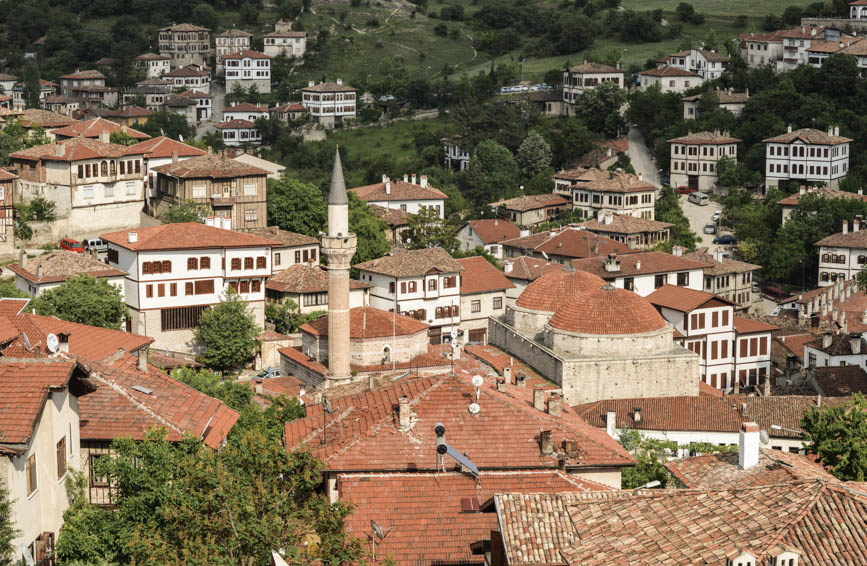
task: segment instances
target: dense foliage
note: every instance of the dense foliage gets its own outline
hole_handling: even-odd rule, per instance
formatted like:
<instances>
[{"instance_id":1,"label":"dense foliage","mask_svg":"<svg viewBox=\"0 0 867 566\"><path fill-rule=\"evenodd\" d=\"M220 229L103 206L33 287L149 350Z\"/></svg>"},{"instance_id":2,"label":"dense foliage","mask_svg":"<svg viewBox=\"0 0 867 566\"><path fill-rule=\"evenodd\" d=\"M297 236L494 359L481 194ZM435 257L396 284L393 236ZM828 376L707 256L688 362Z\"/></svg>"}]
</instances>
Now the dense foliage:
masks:
<instances>
[{"instance_id":1,"label":"dense foliage","mask_svg":"<svg viewBox=\"0 0 867 566\"><path fill-rule=\"evenodd\" d=\"M65 282L58 286L43 292L32 303L37 315L52 316L72 322L120 330L128 314L120 288L103 278L95 278L84 274L67 278Z\"/></svg>"},{"instance_id":2,"label":"dense foliage","mask_svg":"<svg viewBox=\"0 0 867 566\"><path fill-rule=\"evenodd\" d=\"M832 474L840 480L862 482L867 480L867 400L861 393L856 393L848 403L821 407L811 407L804 415L801 422L809 452L817 455L821 463L828 468Z\"/></svg>"},{"instance_id":3,"label":"dense foliage","mask_svg":"<svg viewBox=\"0 0 867 566\"><path fill-rule=\"evenodd\" d=\"M221 370L233 369L250 360L257 347L257 337L262 329L256 325L253 315L248 308L248 304L233 289L228 288L219 303L205 310L200 317L199 324L194 333L195 337L202 345L203 349L199 356L200 361L209 367Z\"/></svg>"}]
</instances>

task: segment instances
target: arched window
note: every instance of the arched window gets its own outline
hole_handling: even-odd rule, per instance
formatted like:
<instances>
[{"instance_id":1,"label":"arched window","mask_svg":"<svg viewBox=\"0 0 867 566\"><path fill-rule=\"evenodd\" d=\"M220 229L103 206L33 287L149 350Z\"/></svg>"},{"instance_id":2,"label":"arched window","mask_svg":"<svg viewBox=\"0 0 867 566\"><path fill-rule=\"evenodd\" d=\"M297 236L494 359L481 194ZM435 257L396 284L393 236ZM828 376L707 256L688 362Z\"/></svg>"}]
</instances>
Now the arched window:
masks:
<instances>
[{"instance_id":1,"label":"arched window","mask_svg":"<svg viewBox=\"0 0 867 566\"><path fill-rule=\"evenodd\" d=\"M104 176L108 176L108 165L107 161L103 161L102 160L100 170L101 168L101 175Z\"/></svg>"},{"instance_id":2,"label":"arched window","mask_svg":"<svg viewBox=\"0 0 867 566\"><path fill-rule=\"evenodd\" d=\"M116 161L112 161L111 163L110 161L110 175L112 176L116 176L116 172L117 168Z\"/></svg>"}]
</instances>

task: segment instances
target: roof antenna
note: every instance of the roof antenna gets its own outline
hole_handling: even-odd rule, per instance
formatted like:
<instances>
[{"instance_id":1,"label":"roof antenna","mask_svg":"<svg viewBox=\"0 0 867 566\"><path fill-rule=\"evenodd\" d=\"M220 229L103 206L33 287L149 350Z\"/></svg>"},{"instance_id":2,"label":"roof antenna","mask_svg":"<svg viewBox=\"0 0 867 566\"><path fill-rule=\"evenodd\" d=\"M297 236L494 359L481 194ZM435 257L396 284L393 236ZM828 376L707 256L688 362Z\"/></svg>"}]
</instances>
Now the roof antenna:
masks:
<instances>
[{"instance_id":1,"label":"roof antenna","mask_svg":"<svg viewBox=\"0 0 867 566\"><path fill-rule=\"evenodd\" d=\"M393 526L386 531L383 530L374 520L370 520L370 524L373 532L371 536L372 558L375 562L375 553L377 541L382 542L390 533L393 529Z\"/></svg>"}]
</instances>

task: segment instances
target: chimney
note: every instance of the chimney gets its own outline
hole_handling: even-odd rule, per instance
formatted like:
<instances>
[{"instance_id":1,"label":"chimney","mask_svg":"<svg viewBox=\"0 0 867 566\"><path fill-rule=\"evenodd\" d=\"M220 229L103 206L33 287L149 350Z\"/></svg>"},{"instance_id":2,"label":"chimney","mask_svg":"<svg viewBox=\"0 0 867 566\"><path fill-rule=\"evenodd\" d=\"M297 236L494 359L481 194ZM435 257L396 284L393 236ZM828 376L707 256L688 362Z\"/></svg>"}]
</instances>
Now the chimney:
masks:
<instances>
[{"instance_id":1,"label":"chimney","mask_svg":"<svg viewBox=\"0 0 867 566\"><path fill-rule=\"evenodd\" d=\"M749 88L746 88L745 90L745 94L748 98L749 96Z\"/></svg>"},{"instance_id":2,"label":"chimney","mask_svg":"<svg viewBox=\"0 0 867 566\"><path fill-rule=\"evenodd\" d=\"M641 260L637 260L635 265L635 269L636 271L640 271L641 267Z\"/></svg>"},{"instance_id":3,"label":"chimney","mask_svg":"<svg viewBox=\"0 0 867 566\"><path fill-rule=\"evenodd\" d=\"M829 332L825 332L822 336L822 348L825 349L829 348L831 346L833 339L833 335Z\"/></svg>"},{"instance_id":4,"label":"chimney","mask_svg":"<svg viewBox=\"0 0 867 566\"><path fill-rule=\"evenodd\" d=\"M733 390L733 394L735 395L739 395L740 393L740 382L739 378L734 378Z\"/></svg>"},{"instance_id":5,"label":"chimney","mask_svg":"<svg viewBox=\"0 0 867 566\"><path fill-rule=\"evenodd\" d=\"M527 376L522 373L517 373L515 376L515 382L516 386L521 387L526 387L526 377Z\"/></svg>"},{"instance_id":6,"label":"chimney","mask_svg":"<svg viewBox=\"0 0 867 566\"><path fill-rule=\"evenodd\" d=\"M506 383L510 383L511 381L512 374L512 370L511 366L504 366L502 369L502 376L504 380Z\"/></svg>"},{"instance_id":7,"label":"chimney","mask_svg":"<svg viewBox=\"0 0 867 566\"><path fill-rule=\"evenodd\" d=\"M613 222L613 213L609 213L604 215L604 224L607 225L611 225Z\"/></svg>"},{"instance_id":8,"label":"chimney","mask_svg":"<svg viewBox=\"0 0 867 566\"><path fill-rule=\"evenodd\" d=\"M178 162L178 153L176 150L172 152L172 163L175 164Z\"/></svg>"},{"instance_id":9,"label":"chimney","mask_svg":"<svg viewBox=\"0 0 867 566\"><path fill-rule=\"evenodd\" d=\"M421 175L420 178L420 186L424 188L426 188L428 184L428 177L425 175Z\"/></svg>"},{"instance_id":10,"label":"chimney","mask_svg":"<svg viewBox=\"0 0 867 566\"><path fill-rule=\"evenodd\" d=\"M802 186L800 187L799 188L799 195L803 195L806 194L806 187Z\"/></svg>"},{"instance_id":11,"label":"chimney","mask_svg":"<svg viewBox=\"0 0 867 566\"><path fill-rule=\"evenodd\" d=\"M634 407L633 410L633 422L636 424L640 423L642 418L641 413L641 408L639 407Z\"/></svg>"},{"instance_id":12,"label":"chimney","mask_svg":"<svg viewBox=\"0 0 867 566\"><path fill-rule=\"evenodd\" d=\"M137 368L141 371L147 371L147 350L144 346L137 351L138 358L137 363Z\"/></svg>"},{"instance_id":13,"label":"chimney","mask_svg":"<svg viewBox=\"0 0 867 566\"><path fill-rule=\"evenodd\" d=\"M840 323L841 333L846 334L848 334L848 325L847 321L846 312L845 311L841 311L840 316Z\"/></svg>"},{"instance_id":14,"label":"chimney","mask_svg":"<svg viewBox=\"0 0 867 566\"><path fill-rule=\"evenodd\" d=\"M829 136L833 136L834 134L834 130L832 126L829 126L828 130L828 134Z\"/></svg>"},{"instance_id":15,"label":"chimney","mask_svg":"<svg viewBox=\"0 0 867 566\"><path fill-rule=\"evenodd\" d=\"M722 263L724 258L723 255L724 251L720 249L716 249L713 253L713 259L717 262Z\"/></svg>"},{"instance_id":16,"label":"chimney","mask_svg":"<svg viewBox=\"0 0 867 566\"><path fill-rule=\"evenodd\" d=\"M385 191L387 195L390 195L391 193L391 184L390 180L386 180L388 181L385 181Z\"/></svg>"},{"instance_id":17,"label":"chimney","mask_svg":"<svg viewBox=\"0 0 867 566\"><path fill-rule=\"evenodd\" d=\"M853 232L857 232L859 231L862 219L862 215L856 215L853 224Z\"/></svg>"},{"instance_id":18,"label":"chimney","mask_svg":"<svg viewBox=\"0 0 867 566\"><path fill-rule=\"evenodd\" d=\"M403 176L403 182L406 183L408 182L408 174L405 173Z\"/></svg>"},{"instance_id":19,"label":"chimney","mask_svg":"<svg viewBox=\"0 0 867 566\"><path fill-rule=\"evenodd\" d=\"M309 80L308 83L308 87L312 87L315 86L315 81L313 80Z\"/></svg>"},{"instance_id":20,"label":"chimney","mask_svg":"<svg viewBox=\"0 0 867 566\"><path fill-rule=\"evenodd\" d=\"M133 231L129 231L128 234L128 243L133 243L137 242L137 232Z\"/></svg>"},{"instance_id":21,"label":"chimney","mask_svg":"<svg viewBox=\"0 0 867 566\"><path fill-rule=\"evenodd\" d=\"M513 270L513 263L509 261L505 261L503 265L503 272L507 274L512 272Z\"/></svg>"},{"instance_id":22,"label":"chimney","mask_svg":"<svg viewBox=\"0 0 867 566\"><path fill-rule=\"evenodd\" d=\"M68 353L69 349L69 334L61 332L57 334L58 338L59 347L59 351L62 352Z\"/></svg>"},{"instance_id":23,"label":"chimney","mask_svg":"<svg viewBox=\"0 0 867 566\"><path fill-rule=\"evenodd\" d=\"M613 438L616 438L617 429L616 424L616 411L607 411L606 416L606 430L607 434Z\"/></svg>"},{"instance_id":24,"label":"chimney","mask_svg":"<svg viewBox=\"0 0 867 566\"><path fill-rule=\"evenodd\" d=\"M563 396L559 393L552 393L548 400L548 413L553 416L558 416L562 413L563 407Z\"/></svg>"},{"instance_id":25,"label":"chimney","mask_svg":"<svg viewBox=\"0 0 867 566\"><path fill-rule=\"evenodd\" d=\"M760 430L758 425L754 422L743 422L739 435L739 447L738 461L741 469L748 469L758 464L759 456L759 444Z\"/></svg>"},{"instance_id":26,"label":"chimney","mask_svg":"<svg viewBox=\"0 0 867 566\"><path fill-rule=\"evenodd\" d=\"M851 351L853 355L860 355L861 351L861 340L862 342L861 334L851 334L850 337L850 345Z\"/></svg>"},{"instance_id":27,"label":"chimney","mask_svg":"<svg viewBox=\"0 0 867 566\"><path fill-rule=\"evenodd\" d=\"M848 220L846 220L844 219L842 223L842 233L844 234L848 233Z\"/></svg>"},{"instance_id":28,"label":"chimney","mask_svg":"<svg viewBox=\"0 0 867 566\"><path fill-rule=\"evenodd\" d=\"M835 126L834 129L834 134L835 136L839 136L839 126Z\"/></svg>"},{"instance_id":29,"label":"chimney","mask_svg":"<svg viewBox=\"0 0 867 566\"><path fill-rule=\"evenodd\" d=\"M506 390L506 378L504 377L497 377L496 382L496 388L498 392L505 392Z\"/></svg>"},{"instance_id":30,"label":"chimney","mask_svg":"<svg viewBox=\"0 0 867 566\"><path fill-rule=\"evenodd\" d=\"M616 258L616 253L609 253L608 257L605 261L604 268L606 272L620 272L620 262Z\"/></svg>"},{"instance_id":31,"label":"chimney","mask_svg":"<svg viewBox=\"0 0 867 566\"><path fill-rule=\"evenodd\" d=\"M791 124L788 124L787 129L787 133L791 133L792 132L792 128Z\"/></svg>"},{"instance_id":32,"label":"chimney","mask_svg":"<svg viewBox=\"0 0 867 566\"><path fill-rule=\"evenodd\" d=\"M55 156L57 157L61 157L65 155L65 147L63 144L59 143L55 143Z\"/></svg>"},{"instance_id":33,"label":"chimney","mask_svg":"<svg viewBox=\"0 0 867 566\"><path fill-rule=\"evenodd\" d=\"M862 197L864 193L863 192L863 188L859 188L857 191L858 196L859 195L862 195Z\"/></svg>"},{"instance_id":34,"label":"chimney","mask_svg":"<svg viewBox=\"0 0 867 566\"><path fill-rule=\"evenodd\" d=\"M213 154L213 150L212 146L207 146L207 153L209 154Z\"/></svg>"},{"instance_id":35,"label":"chimney","mask_svg":"<svg viewBox=\"0 0 867 566\"><path fill-rule=\"evenodd\" d=\"M23 269L27 269L28 259L25 249L21 249L19 255L19 266ZM865 314L867 314L867 311L865 311Z\"/></svg>"},{"instance_id":36,"label":"chimney","mask_svg":"<svg viewBox=\"0 0 867 566\"><path fill-rule=\"evenodd\" d=\"M337 78L336 80L336 84L339 85L343 85L343 82L341 78Z\"/></svg>"},{"instance_id":37,"label":"chimney","mask_svg":"<svg viewBox=\"0 0 867 566\"><path fill-rule=\"evenodd\" d=\"M643 172L639 172L638 175L638 179L639 181L643 181Z\"/></svg>"},{"instance_id":38,"label":"chimney","mask_svg":"<svg viewBox=\"0 0 867 566\"><path fill-rule=\"evenodd\" d=\"M411 174L411 183L413 184L417 184L417 175L415 174Z\"/></svg>"},{"instance_id":39,"label":"chimney","mask_svg":"<svg viewBox=\"0 0 867 566\"><path fill-rule=\"evenodd\" d=\"M385 183L389 181L389 177L385 174L383 174L382 177L382 183ZM406 175L404 175L404 182L406 179Z\"/></svg>"},{"instance_id":40,"label":"chimney","mask_svg":"<svg viewBox=\"0 0 867 566\"><path fill-rule=\"evenodd\" d=\"M534 408L540 411L545 411L545 389L536 387L533 391L533 404Z\"/></svg>"},{"instance_id":41,"label":"chimney","mask_svg":"<svg viewBox=\"0 0 867 566\"><path fill-rule=\"evenodd\" d=\"M255 393L260 395L263 394L264 389L263 384L263 380L261 379L256 379L255 384Z\"/></svg>"},{"instance_id":42,"label":"chimney","mask_svg":"<svg viewBox=\"0 0 867 566\"><path fill-rule=\"evenodd\" d=\"M398 399L398 422L400 430L405 430L410 428L410 416L411 414L409 397L403 396Z\"/></svg>"},{"instance_id":43,"label":"chimney","mask_svg":"<svg viewBox=\"0 0 867 566\"><path fill-rule=\"evenodd\" d=\"M553 455L553 435L551 430L544 430L540 432L540 446L542 455Z\"/></svg>"},{"instance_id":44,"label":"chimney","mask_svg":"<svg viewBox=\"0 0 867 566\"><path fill-rule=\"evenodd\" d=\"M673 246L672 249L672 255L679 257L683 255L683 248L680 246Z\"/></svg>"},{"instance_id":45,"label":"chimney","mask_svg":"<svg viewBox=\"0 0 867 566\"><path fill-rule=\"evenodd\" d=\"M99 133L99 141L103 143L110 143L110 133L106 130L103 131Z\"/></svg>"},{"instance_id":46,"label":"chimney","mask_svg":"<svg viewBox=\"0 0 867 566\"><path fill-rule=\"evenodd\" d=\"M867 309L865 309L862 313L862 325L867 325Z\"/></svg>"},{"instance_id":47,"label":"chimney","mask_svg":"<svg viewBox=\"0 0 867 566\"><path fill-rule=\"evenodd\" d=\"M36 276L37 278L41 278L43 274L43 268L41 264L38 264L36 268Z\"/></svg>"}]
</instances>

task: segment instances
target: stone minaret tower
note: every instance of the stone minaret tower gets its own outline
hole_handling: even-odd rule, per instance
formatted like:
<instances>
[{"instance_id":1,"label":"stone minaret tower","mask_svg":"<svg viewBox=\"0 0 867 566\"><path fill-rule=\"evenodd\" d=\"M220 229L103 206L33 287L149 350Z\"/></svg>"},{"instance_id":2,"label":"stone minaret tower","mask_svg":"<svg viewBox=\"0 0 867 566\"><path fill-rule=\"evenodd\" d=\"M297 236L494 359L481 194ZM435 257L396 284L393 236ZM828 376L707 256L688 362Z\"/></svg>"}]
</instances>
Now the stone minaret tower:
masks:
<instances>
[{"instance_id":1,"label":"stone minaret tower","mask_svg":"<svg viewBox=\"0 0 867 566\"><path fill-rule=\"evenodd\" d=\"M321 252L327 260L328 282L328 359L329 369L328 380L323 386L345 382L350 379L350 280L349 276L350 262L355 253L357 245L356 235L349 232L348 209L348 200L341 162L338 149L335 157L328 201L328 230L321 240Z\"/></svg>"}]
</instances>

